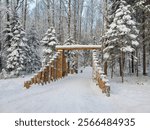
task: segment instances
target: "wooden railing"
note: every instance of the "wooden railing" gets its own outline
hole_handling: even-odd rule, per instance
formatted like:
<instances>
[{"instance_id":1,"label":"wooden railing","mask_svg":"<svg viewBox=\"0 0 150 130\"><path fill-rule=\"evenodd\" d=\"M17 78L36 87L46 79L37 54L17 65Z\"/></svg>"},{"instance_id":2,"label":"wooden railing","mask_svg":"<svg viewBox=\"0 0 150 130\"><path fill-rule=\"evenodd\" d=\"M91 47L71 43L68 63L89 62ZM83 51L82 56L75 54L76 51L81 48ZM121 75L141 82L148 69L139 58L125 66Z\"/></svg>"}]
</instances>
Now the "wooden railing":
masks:
<instances>
[{"instance_id":1,"label":"wooden railing","mask_svg":"<svg viewBox=\"0 0 150 130\"><path fill-rule=\"evenodd\" d=\"M97 56L95 49L93 52L93 58L92 56L93 60L93 78L96 82L97 85L102 89L102 93L106 93L106 97L107 95L109 98L110 94L110 84L108 82L107 76L103 74L105 73L103 72L101 67L100 66Z\"/></svg>"},{"instance_id":2,"label":"wooden railing","mask_svg":"<svg viewBox=\"0 0 150 130\"><path fill-rule=\"evenodd\" d=\"M51 82L62 78L62 77L66 76L68 72L67 69L67 65L66 58L64 54L63 50L58 50L57 52L46 66L45 66L36 74L28 81L25 81L24 83L24 87L28 89L29 87L30 89L31 85L35 84L39 84L43 85Z\"/></svg>"}]
</instances>

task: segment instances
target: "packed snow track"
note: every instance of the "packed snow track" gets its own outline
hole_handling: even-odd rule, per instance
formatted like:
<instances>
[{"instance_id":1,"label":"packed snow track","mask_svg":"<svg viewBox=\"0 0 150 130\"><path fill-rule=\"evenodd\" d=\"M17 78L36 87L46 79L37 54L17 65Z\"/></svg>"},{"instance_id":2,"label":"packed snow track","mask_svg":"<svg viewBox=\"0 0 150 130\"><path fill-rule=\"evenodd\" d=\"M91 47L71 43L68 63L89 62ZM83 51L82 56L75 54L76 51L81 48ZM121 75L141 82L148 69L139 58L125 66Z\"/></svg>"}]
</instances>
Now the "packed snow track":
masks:
<instances>
[{"instance_id":1,"label":"packed snow track","mask_svg":"<svg viewBox=\"0 0 150 130\"><path fill-rule=\"evenodd\" d=\"M106 98L106 95L101 93L101 89L95 85L95 83L92 79L92 69L88 66L82 73L71 75L60 80L43 86L39 85L32 86L29 90L22 87L25 80L30 78L29 76L24 78L10 79L0 80L0 112L43 112L41 113L52 112L56 113L65 112L63 113L70 112L92 112L90 113L97 112L150 112L150 88L146 85L142 88L138 83L138 86L128 87L126 86L124 87L118 86L122 83L118 82L111 82L111 96Z\"/></svg>"}]
</instances>

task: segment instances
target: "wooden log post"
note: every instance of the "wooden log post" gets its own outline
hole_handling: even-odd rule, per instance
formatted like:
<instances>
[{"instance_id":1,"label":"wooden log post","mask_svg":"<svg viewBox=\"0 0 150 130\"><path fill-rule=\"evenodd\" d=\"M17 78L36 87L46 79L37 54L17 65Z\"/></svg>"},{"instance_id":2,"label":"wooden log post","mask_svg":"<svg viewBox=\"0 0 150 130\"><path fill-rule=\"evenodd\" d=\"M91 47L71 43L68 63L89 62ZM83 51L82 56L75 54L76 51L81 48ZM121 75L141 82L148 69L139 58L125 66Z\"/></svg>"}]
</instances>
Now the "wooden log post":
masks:
<instances>
[{"instance_id":1,"label":"wooden log post","mask_svg":"<svg viewBox=\"0 0 150 130\"><path fill-rule=\"evenodd\" d=\"M25 81L27 82L24 82L24 86L27 90L28 89L31 87L29 83L29 81Z\"/></svg>"},{"instance_id":2,"label":"wooden log post","mask_svg":"<svg viewBox=\"0 0 150 130\"><path fill-rule=\"evenodd\" d=\"M61 78L63 77L63 50L58 50L59 54L58 61L58 77Z\"/></svg>"},{"instance_id":3,"label":"wooden log post","mask_svg":"<svg viewBox=\"0 0 150 130\"><path fill-rule=\"evenodd\" d=\"M54 61L54 81L56 81L57 77L57 58L55 56Z\"/></svg>"},{"instance_id":4,"label":"wooden log post","mask_svg":"<svg viewBox=\"0 0 150 130\"><path fill-rule=\"evenodd\" d=\"M107 80L106 75L101 75L102 79L102 85L103 83L102 88L102 92L105 93L106 93L106 86L105 85L107 81L108 83L108 78Z\"/></svg>"},{"instance_id":5,"label":"wooden log post","mask_svg":"<svg viewBox=\"0 0 150 130\"><path fill-rule=\"evenodd\" d=\"M47 76L45 77L46 79L45 78L46 82L50 83L49 82L50 75L49 72L49 65L46 65L46 69L45 67L46 70L45 75Z\"/></svg>"},{"instance_id":6,"label":"wooden log post","mask_svg":"<svg viewBox=\"0 0 150 130\"><path fill-rule=\"evenodd\" d=\"M43 80L46 85L47 83L48 80L47 79L47 70L45 66L43 73Z\"/></svg>"},{"instance_id":7,"label":"wooden log post","mask_svg":"<svg viewBox=\"0 0 150 130\"><path fill-rule=\"evenodd\" d=\"M103 87L103 84L102 79L100 76L99 82L99 86L102 90Z\"/></svg>"},{"instance_id":8,"label":"wooden log post","mask_svg":"<svg viewBox=\"0 0 150 130\"><path fill-rule=\"evenodd\" d=\"M34 84L38 83L37 82L37 75L35 73L34 78Z\"/></svg>"},{"instance_id":9,"label":"wooden log post","mask_svg":"<svg viewBox=\"0 0 150 130\"><path fill-rule=\"evenodd\" d=\"M67 76L69 72L68 73L69 68L67 58L68 57L64 56L64 66L65 64L64 68L65 72L65 76Z\"/></svg>"},{"instance_id":10,"label":"wooden log post","mask_svg":"<svg viewBox=\"0 0 150 130\"><path fill-rule=\"evenodd\" d=\"M51 61L47 64L49 64L48 70L49 72L49 76L48 83L50 83L51 77L51 66L52 62Z\"/></svg>"},{"instance_id":11,"label":"wooden log post","mask_svg":"<svg viewBox=\"0 0 150 130\"><path fill-rule=\"evenodd\" d=\"M63 70L62 68L63 73L62 71L63 74L62 75L63 77L68 75L68 64L67 59L64 53L64 50L63 52L63 57L62 55L63 60L62 58L63 63L62 61L62 66Z\"/></svg>"},{"instance_id":12,"label":"wooden log post","mask_svg":"<svg viewBox=\"0 0 150 130\"><path fill-rule=\"evenodd\" d=\"M38 84L42 83L41 82L42 76L42 72L40 70L38 73Z\"/></svg>"},{"instance_id":13,"label":"wooden log post","mask_svg":"<svg viewBox=\"0 0 150 130\"><path fill-rule=\"evenodd\" d=\"M39 73L39 83L43 84L42 75L43 74L41 70Z\"/></svg>"},{"instance_id":14,"label":"wooden log post","mask_svg":"<svg viewBox=\"0 0 150 130\"><path fill-rule=\"evenodd\" d=\"M41 84L44 85L44 75L45 77L44 72L44 68L42 71Z\"/></svg>"},{"instance_id":15,"label":"wooden log post","mask_svg":"<svg viewBox=\"0 0 150 130\"><path fill-rule=\"evenodd\" d=\"M31 85L34 84L34 77L32 77L31 80Z\"/></svg>"},{"instance_id":16,"label":"wooden log post","mask_svg":"<svg viewBox=\"0 0 150 130\"><path fill-rule=\"evenodd\" d=\"M50 67L51 73L51 77L50 77L53 82L54 80L54 59L52 59L51 62L51 69Z\"/></svg>"}]
</instances>

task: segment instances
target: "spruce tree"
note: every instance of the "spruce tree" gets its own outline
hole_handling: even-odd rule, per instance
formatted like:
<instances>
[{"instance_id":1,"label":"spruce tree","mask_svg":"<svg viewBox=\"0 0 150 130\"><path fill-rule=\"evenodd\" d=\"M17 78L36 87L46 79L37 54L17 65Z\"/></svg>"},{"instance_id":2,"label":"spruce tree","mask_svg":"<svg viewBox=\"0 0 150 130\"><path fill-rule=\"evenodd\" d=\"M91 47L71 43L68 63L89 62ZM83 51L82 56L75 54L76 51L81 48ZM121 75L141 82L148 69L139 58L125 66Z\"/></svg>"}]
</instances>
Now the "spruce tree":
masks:
<instances>
[{"instance_id":1,"label":"spruce tree","mask_svg":"<svg viewBox=\"0 0 150 130\"><path fill-rule=\"evenodd\" d=\"M48 63L55 53L55 47L58 43L58 41L56 35L55 29L52 27L48 29L45 35L41 41L43 48L43 62L42 60L43 65L42 66L46 65Z\"/></svg>"},{"instance_id":2,"label":"spruce tree","mask_svg":"<svg viewBox=\"0 0 150 130\"><path fill-rule=\"evenodd\" d=\"M8 73L10 73L11 76L18 76L24 74L28 71L28 67L30 66L31 61L31 57L30 55L31 51L28 45L27 44L27 40L25 36L26 35L24 30L18 19L18 17L16 13L12 16L10 24L11 29L10 31L12 36L10 42L7 46L6 51L7 51L6 62L6 69Z\"/></svg>"},{"instance_id":3,"label":"spruce tree","mask_svg":"<svg viewBox=\"0 0 150 130\"><path fill-rule=\"evenodd\" d=\"M69 51L65 53L67 55L68 59L68 65L69 69L74 69L72 70L77 71L78 64L77 63L76 58L77 60L76 51L70 51L72 52ZM64 44L65 45L75 45L75 42L72 37L69 36L66 40Z\"/></svg>"},{"instance_id":4,"label":"spruce tree","mask_svg":"<svg viewBox=\"0 0 150 130\"><path fill-rule=\"evenodd\" d=\"M139 45L138 39L138 35L139 31L136 26L136 22L134 20L132 15L133 13L130 5L127 4L126 1L122 0L120 0L118 8L114 13L114 16L109 16L111 17L109 18L114 17L104 37L106 40L106 46L104 50L104 59L107 61L113 61L115 62L121 59L122 67L121 66L122 72L124 67L124 62L125 54L132 54L132 55L136 54L131 52L135 52L136 47ZM130 58L128 55L126 57Z\"/></svg>"},{"instance_id":5,"label":"spruce tree","mask_svg":"<svg viewBox=\"0 0 150 130\"><path fill-rule=\"evenodd\" d=\"M38 36L36 30L34 26L33 25L29 31L28 36L28 44L31 50L31 63L29 71L30 69L33 73L34 72L40 69L41 68L40 53L39 48L40 50L40 42L38 38Z\"/></svg>"}]
</instances>

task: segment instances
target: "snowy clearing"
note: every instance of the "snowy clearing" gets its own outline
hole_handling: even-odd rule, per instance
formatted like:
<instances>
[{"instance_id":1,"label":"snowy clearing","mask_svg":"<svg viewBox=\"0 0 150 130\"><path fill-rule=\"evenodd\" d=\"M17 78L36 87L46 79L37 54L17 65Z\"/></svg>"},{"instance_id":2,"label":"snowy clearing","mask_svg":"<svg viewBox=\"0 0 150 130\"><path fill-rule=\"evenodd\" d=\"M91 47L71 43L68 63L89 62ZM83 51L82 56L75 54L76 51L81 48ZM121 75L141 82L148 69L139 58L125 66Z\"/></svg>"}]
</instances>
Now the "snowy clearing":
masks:
<instances>
[{"instance_id":1,"label":"snowy clearing","mask_svg":"<svg viewBox=\"0 0 150 130\"><path fill-rule=\"evenodd\" d=\"M101 93L101 90L95 84L92 80L92 69L88 66L83 72L76 75L71 75L61 80L43 86L39 85L34 86L27 90L23 88L24 81L30 78L29 76L24 78L10 79L4 80L0 80L0 112L43 112L41 113L48 112L65 112L63 113L70 112L88 112L92 113L99 112L106 112L104 113L113 112L150 112L150 77L131 77L125 78L125 82L126 83L122 84L120 78L115 78L110 81L111 87L111 96L106 98L106 95Z\"/></svg>"}]
</instances>

